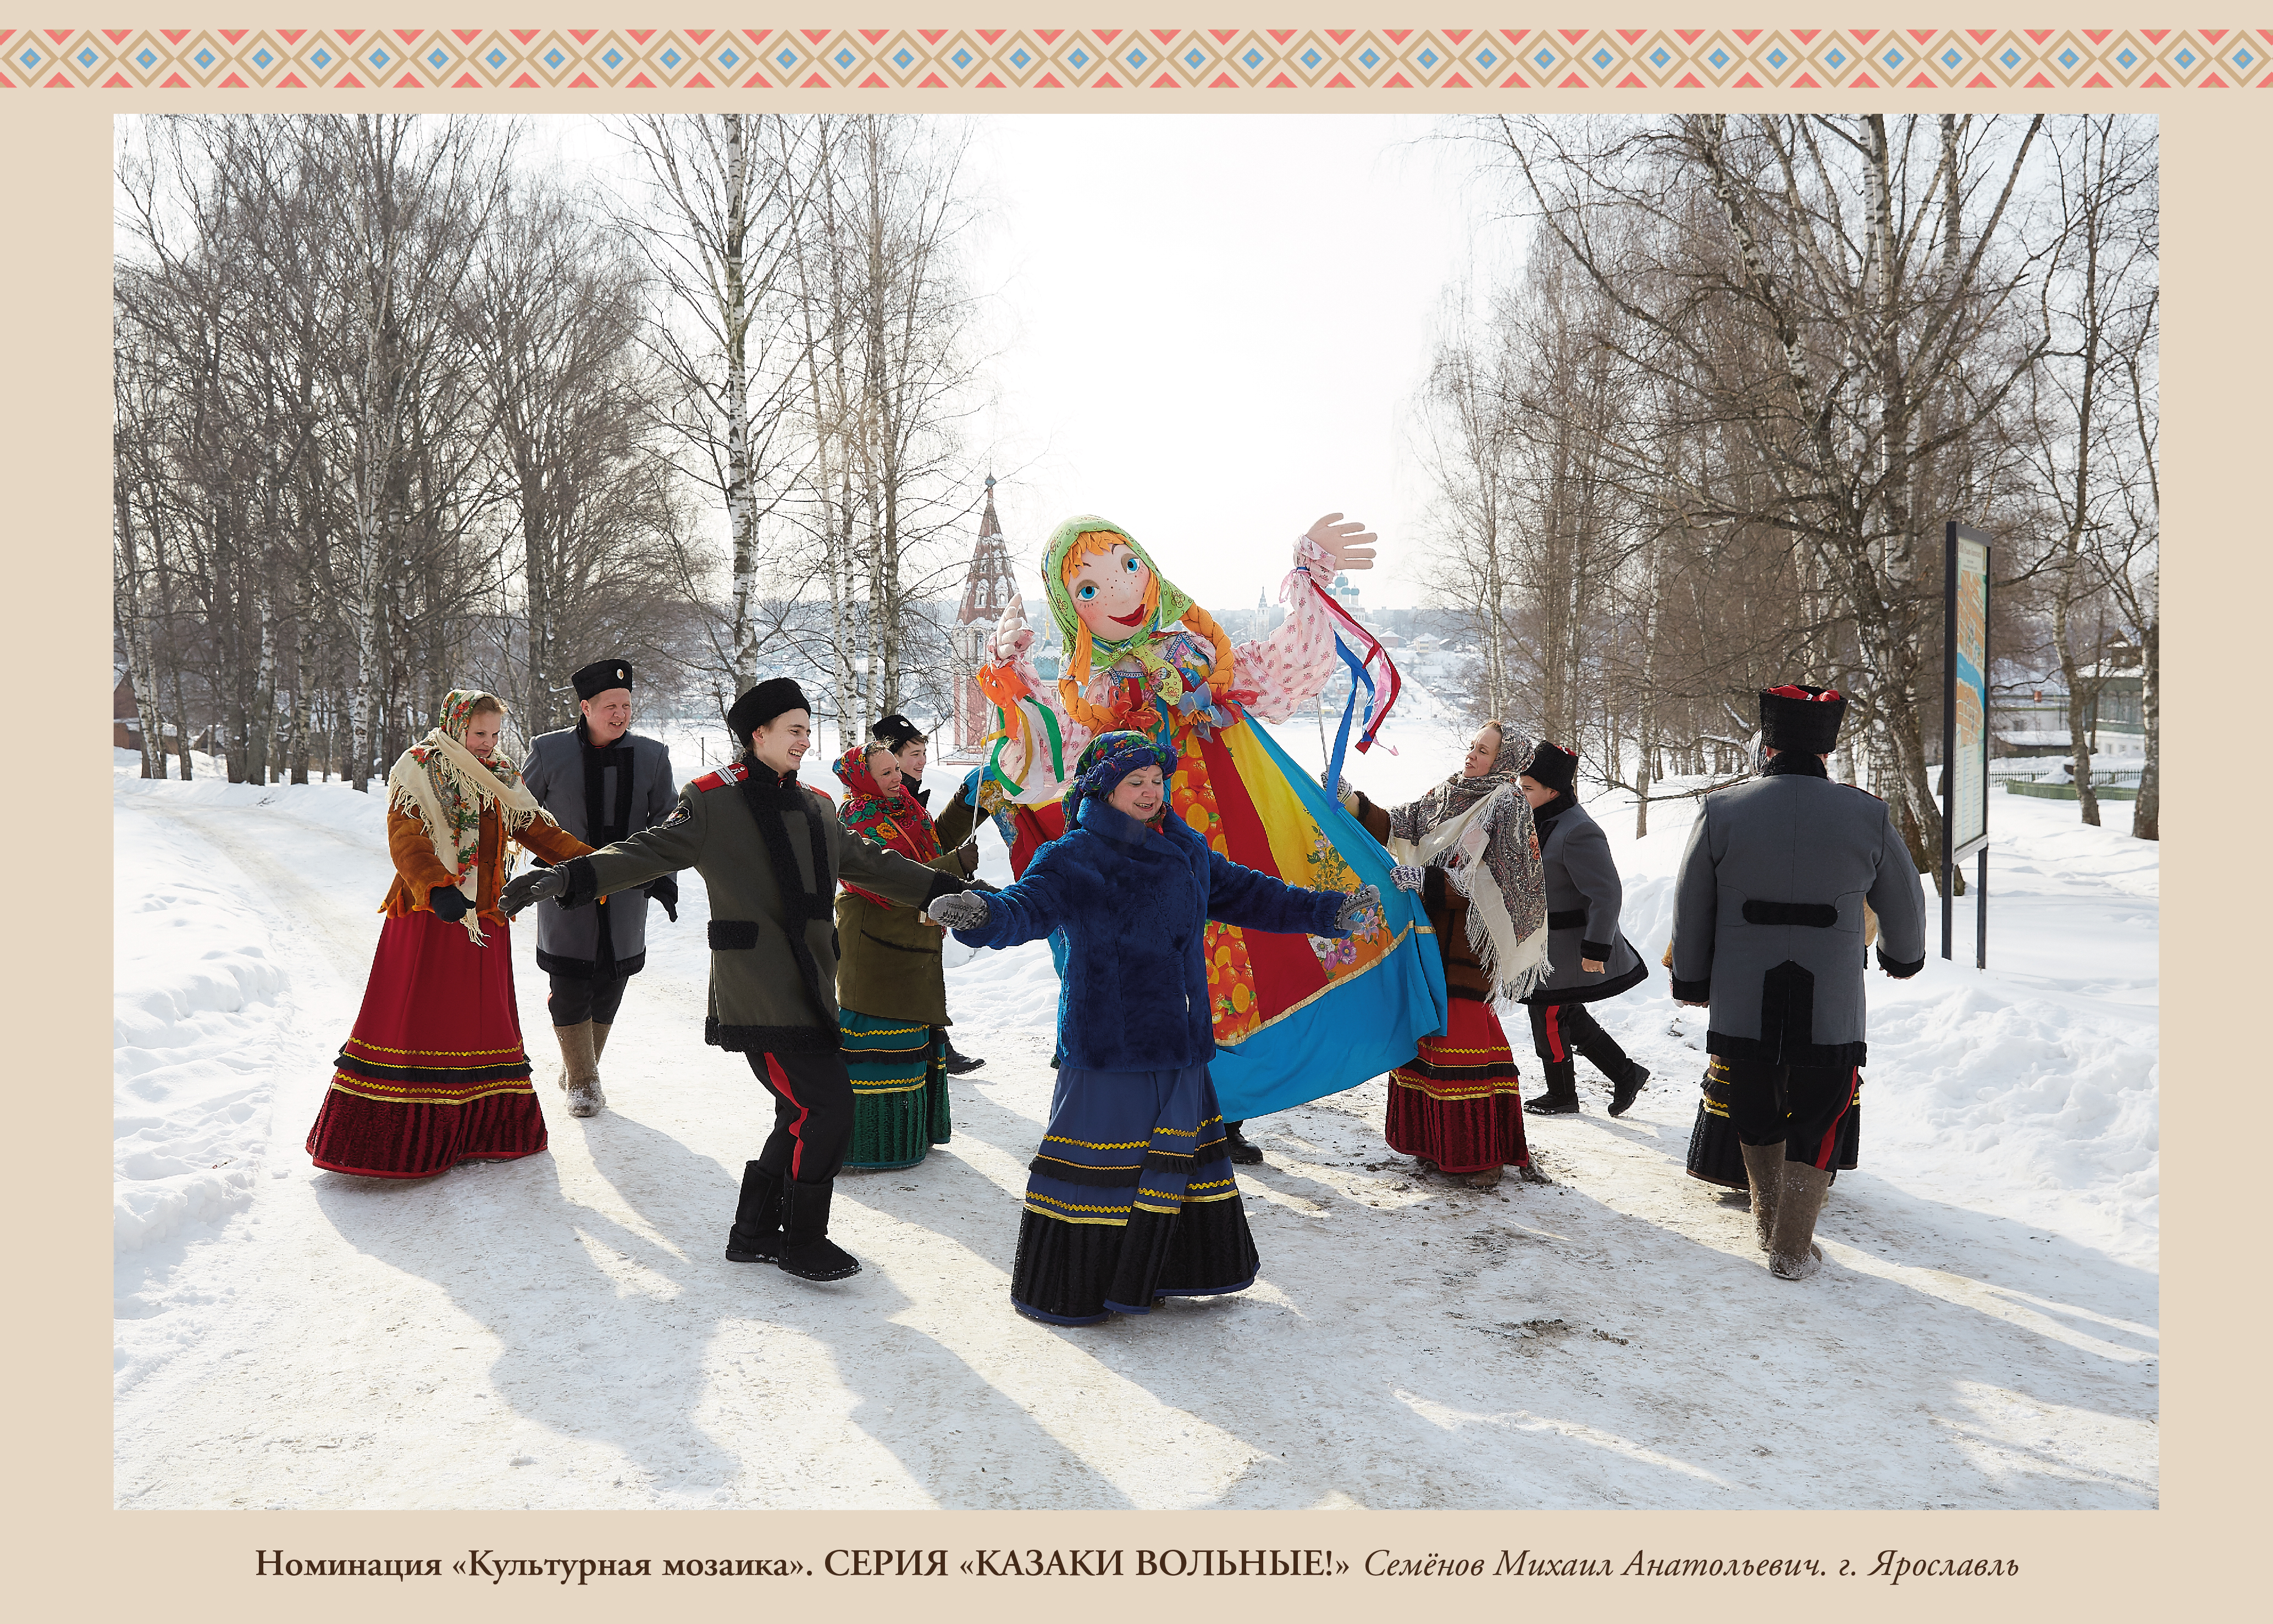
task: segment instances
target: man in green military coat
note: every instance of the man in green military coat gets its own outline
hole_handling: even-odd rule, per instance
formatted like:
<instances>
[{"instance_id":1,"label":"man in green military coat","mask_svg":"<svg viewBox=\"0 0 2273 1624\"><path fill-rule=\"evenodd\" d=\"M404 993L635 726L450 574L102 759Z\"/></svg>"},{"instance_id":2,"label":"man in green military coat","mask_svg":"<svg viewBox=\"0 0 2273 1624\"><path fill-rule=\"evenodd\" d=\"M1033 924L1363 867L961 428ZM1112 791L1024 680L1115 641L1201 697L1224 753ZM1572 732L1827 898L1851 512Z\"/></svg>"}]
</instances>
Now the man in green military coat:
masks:
<instances>
[{"instance_id":1,"label":"man in green military coat","mask_svg":"<svg viewBox=\"0 0 2273 1624\"><path fill-rule=\"evenodd\" d=\"M736 701L726 721L746 751L739 762L688 783L666 821L568 863L518 877L501 898L508 914L547 896L572 908L690 866L701 872L709 894L711 968L705 1041L746 1056L776 1101L776 1125L757 1159L748 1162L726 1252L730 1260L771 1262L804 1280L838 1280L859 1271L858 1260L826 1238L830 1198L851 1132L853 1100L838 1031L833 899L839 877L911 908L965 888L962 883L845 831L829 799L797 781L797 766L812 743L810 706L796 681L780 677L758 685Z\"/></svg>"}]
</instances>

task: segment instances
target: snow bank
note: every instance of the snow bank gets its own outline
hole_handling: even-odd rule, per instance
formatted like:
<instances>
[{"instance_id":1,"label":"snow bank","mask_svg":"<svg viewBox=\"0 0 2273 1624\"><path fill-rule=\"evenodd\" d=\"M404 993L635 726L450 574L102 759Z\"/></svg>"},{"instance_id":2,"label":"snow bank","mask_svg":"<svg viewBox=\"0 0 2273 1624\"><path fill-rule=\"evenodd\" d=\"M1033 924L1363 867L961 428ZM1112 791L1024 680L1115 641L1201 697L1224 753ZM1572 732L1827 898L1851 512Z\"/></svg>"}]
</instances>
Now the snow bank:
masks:
<instances>
[{"instance_id":1,"label":"snow bank","mask_svg":"<svg viewBox=\"0 0 2273 1624\"><path fill-rule=\"evenodd\" d=\"M121 821L114 847L114 1222L116 1250L131 1251L169 1236L186 1223L220 1218L248 1202L265 1147L268 1123L268 1054L289 977L258 914L244 899L202 878L193 845L150 820Z\"/></svg>"}]
</instances>

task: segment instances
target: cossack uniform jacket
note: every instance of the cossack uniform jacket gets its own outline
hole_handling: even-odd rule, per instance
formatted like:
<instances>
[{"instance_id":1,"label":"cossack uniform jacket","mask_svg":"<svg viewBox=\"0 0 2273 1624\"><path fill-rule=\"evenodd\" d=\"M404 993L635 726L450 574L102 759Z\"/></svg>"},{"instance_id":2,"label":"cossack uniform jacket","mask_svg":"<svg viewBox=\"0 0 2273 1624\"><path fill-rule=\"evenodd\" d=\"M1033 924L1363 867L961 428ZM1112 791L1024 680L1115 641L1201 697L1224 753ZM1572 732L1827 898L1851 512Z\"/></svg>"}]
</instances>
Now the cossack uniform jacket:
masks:
<instances>
[{"instance_id":1,"label":"cossack uniform jacket","mask_svg":"<svg viewBox=\"0 0 2273 1624\"><path fill-rule=\"evenodd\" d=\"M1550 975L1527 1003L1557 1004L1597 1001L1619 995L1647 978L1647 966L1618 929L1624 891L1607 834L1582 806L1574 803L1555 815L1541 846L1549 937ZM1581 967L1587 959L1603 962L1603 970L1590 974Z\"/></svg>"},{"instance_id":2,"label":"cossack uniform jacket","mask_svg":"<svg viewBox=\"0 0 2273 1624\"><path fill-rule=\"evenodd\" d=\"M847 832L827 795L746 761L698 778L686 786L664 822L562 866L570 883L561 903L571 909L685 868L696 868L709 891L711 962L706 1041L733 1051L830 1051L840 1048L833 898L839 877L913 908L965 888L962 883Z\"/></svg>"},{"instance_id":3,"label":"cossack uniform jacket","mask_svg":"<svg viewBox=\"0 0 2273 1624\"><path fill-rule=\"evenodd\" d=\"M1672 995L1681 1002L1710 1004L1707 1049L1717 1056L1783 1065L1858 1066L1865 1064L1864 944L1865 903L1879 919L1878 959L1887 974L1904 978L1923 969L1925 950L1923 883L1885 804L1862 789L1830 781L1814 756L1783 753L1772 759L1763 776L1704 799L1677 873Z\"/></svg>"},{"instance_id":4,"label":"cossack uniform jacket","mask_svg":"<svg viewBox=\"0 0 2273 1624\"><path fill-rule=\"evenodd\" d=\"M627 733L605 748L590 748L585 723L540 735L535 740L522 770L523 785L564 829L588 846L604 845L663 822L677 799L668 748L658 740ZM566 909L551 898L537 904L537 966L545 972L585 977L593 974L601 914L604 909L616 976L635 974L644 965L649 893L644 889L616 894L599 907Z\"/></svg>"}]
</instances>

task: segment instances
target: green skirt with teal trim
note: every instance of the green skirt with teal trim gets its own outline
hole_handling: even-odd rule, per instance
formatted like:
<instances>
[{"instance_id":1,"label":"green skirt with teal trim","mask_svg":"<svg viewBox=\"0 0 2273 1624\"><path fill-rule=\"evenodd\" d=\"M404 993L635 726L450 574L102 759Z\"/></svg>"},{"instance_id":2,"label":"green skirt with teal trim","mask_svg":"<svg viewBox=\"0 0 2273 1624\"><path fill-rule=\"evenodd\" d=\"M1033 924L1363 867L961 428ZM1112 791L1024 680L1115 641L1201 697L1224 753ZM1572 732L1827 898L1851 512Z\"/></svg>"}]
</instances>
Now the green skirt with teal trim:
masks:
<instances>
[{"instance_id":1,"label":"green skirt with teal trim","mask_svg":"<svg viewBox=\"0 0 2273 1624\"><path fill-rule=\"evenodd\" d=\"M951 1124L944 1064L944 1029L907 1021L870 1016L847 1008L839 1011L844 1054L854 1097L853 1130L845 1163L848 1169L874 1170L909 1167L922 1162L932 1145L949 1141Z\"/></svg>"}]
</instances>

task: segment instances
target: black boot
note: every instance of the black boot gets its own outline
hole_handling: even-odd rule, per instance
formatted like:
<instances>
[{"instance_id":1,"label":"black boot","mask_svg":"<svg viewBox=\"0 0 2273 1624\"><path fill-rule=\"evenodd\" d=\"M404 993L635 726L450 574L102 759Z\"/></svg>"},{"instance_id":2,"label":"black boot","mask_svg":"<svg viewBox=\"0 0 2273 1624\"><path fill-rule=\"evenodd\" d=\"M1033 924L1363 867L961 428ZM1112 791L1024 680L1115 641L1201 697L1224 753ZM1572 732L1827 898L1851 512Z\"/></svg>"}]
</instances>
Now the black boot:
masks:
<instances>
[{"instance_id":1,"label":"black boot","mask_svg":"<svg viewBox=\"0 0 2273 1624\"><path fill-rule=\"evenodd\" d=\"M943 1070L950 1075L961 1075L979 1068L986 1064L983 1058L965 1056L956 1050L950 1037L943 1041Z\"/></svg>"},{"instance_id":2,"label":"black boot","mask_svg":"<svg viewBox=\"0 0 2273 1624\"><path fill-rule=\"evenodd\" d=\"M1575 1062L1567 1059L1544 1063L1548 1091L1527 1101L1523 1108L1527 1114L1539 1115L1577 1114L1580 1108L1575 1087Z\"/></svg>"},{"instance_id":3,"label":"black boot","mask_svg":"<svg viewBox=\"0 0 2273 1624\"><path fill-rule=\"evenodd\" d=\"M791 1181L785 1187L785 1222L778 1267L785 1273L807 1281L826 1282L849 1277L860 1270L859 1260L826 1238L834 1182L816 1184Z\"/></svg>"},{"instance_id":4,"label":"black boot","mask_svg":"<svg viewBox=\"0 0 2273 1624\"><path fill-rule=\"evenodd\" d=\"M1623 1116L1646 1085L1651 1074L1647 1068L1629 1058L1624 1079L1614 1085L1613 1099L1609 1108L1609 1114L1614 1117Z\"/></svg>"},{"instance_id":5,"label":"black boot","mask_svg":"<svg viewBox=\"0 0 2273 1624\"><path fill-rule=\"evenodd\" d=\"M758 1162L746 1162L736 1215L726 1242L725 1256L729 1261L778 1263L782 1254L781 1206L783 1181L779 1176L762 1171Z\"/></svg>"},{"instance_id":6,"label":"black boot","mask_svg":"<svg viewBox=\"0 0 2273 1624\"><path fill-rule=\"evenodd\" d=\"M1238 1164L1259 1164L1264 1160L1261 1148L1246 1139L1242 1132L1243 1119L1240 1122L1226 1121L1225 1127L1230 1161Z\"/></svg>"}]
</instances>

